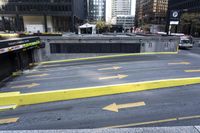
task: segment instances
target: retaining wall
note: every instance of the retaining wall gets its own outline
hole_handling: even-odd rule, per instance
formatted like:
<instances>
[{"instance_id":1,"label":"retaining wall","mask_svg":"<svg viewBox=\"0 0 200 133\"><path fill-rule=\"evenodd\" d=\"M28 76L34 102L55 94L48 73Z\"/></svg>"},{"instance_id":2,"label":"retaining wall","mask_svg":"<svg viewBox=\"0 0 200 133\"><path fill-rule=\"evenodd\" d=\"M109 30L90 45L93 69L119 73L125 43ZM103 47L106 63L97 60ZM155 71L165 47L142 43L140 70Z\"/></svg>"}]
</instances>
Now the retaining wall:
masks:
<instances>
[{"instance_id":1,"label":"retaining wall","mask_svg":"<svg viewBox=\"0 0 200 133\"><path fill-rule=\"evenodd\" d=\"M200 47L200 38L195 38L193 39L194 45L194 47Z\"/></svg>"},{"instance_id":2,"label":"retaining wall","mask_svg":"<svg viewBox=\"0 0 200 133\"><path fill-rule=\"evenodd\" d=\"M151 52L177 52L177 50L179 39L175 37L170 37L152 36L148 37L138 36L69 36L65 37L41 37L42 42L45 42L46 45L45 48L35 51L39 54L39 58L35 59L39 62L40 61L48 61L52 60L69 59L77 58L90 57L108 55L119 54L117 53L67 53L53 53L52 54L50 45L53 44L61 44L70 45L75 44L73 45L79 44L77 45L84 44L95 44L108 45L112 43L113 44L121 44L122 46L126 44L137 45L139 44L140 49L139 52L137 50L137 53ZM116 47L111 47L115 50ZM95 47L98 49L98 46Z\"/></svg>"}]
</instances>

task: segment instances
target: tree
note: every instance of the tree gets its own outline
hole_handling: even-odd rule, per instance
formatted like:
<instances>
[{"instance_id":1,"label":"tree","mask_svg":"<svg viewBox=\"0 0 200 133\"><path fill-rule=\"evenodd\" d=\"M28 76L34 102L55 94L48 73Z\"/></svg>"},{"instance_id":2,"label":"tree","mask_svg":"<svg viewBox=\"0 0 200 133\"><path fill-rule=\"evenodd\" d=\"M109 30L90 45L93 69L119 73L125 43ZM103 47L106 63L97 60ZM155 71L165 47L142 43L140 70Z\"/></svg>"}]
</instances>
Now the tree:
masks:
<instances>
[{"instance_id":1,"label":"tree","mask_svg":"<svg viewBox=\"0 0 200 133\"><path fill-rule=\"evenodd\" d=\"M183 13L181 17L179 31L189 35L198 36L200 35L200 14L198 13Z\"/></svg>"},{"instance_id":2,"label":"tree","mask_svg":"<svg viewBox=\"0 0 200 133\"><path fill-rule=\"evenodd\" d=\"M96 24L96 28L98 32L99 33L103 31L106 26L105 22L103 21L97 21Z\"/></svg>"}]
</instances>

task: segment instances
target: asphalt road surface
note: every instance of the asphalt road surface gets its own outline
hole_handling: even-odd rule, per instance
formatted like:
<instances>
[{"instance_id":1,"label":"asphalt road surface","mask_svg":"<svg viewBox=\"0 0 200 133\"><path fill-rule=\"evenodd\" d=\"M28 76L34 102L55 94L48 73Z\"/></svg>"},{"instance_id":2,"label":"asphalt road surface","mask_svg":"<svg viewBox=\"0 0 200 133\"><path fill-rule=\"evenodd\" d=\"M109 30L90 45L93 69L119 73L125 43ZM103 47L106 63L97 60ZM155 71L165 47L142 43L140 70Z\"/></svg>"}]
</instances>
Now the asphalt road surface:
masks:
<instances>
[{"instance_id":1,"label":"asphalt road surface","mask_svg":"<svg viewBox=\"0 0 200 133\"><path fill-rule=\"evenodd\" d=\"M191 126L200 124L200 88L199 90L200 85L190 85L192 86L187 86L156 90L139 92L84 99L73 100L69 101L42 104L23 107L18 108L12 111L0 112L0 119L15 118L19 118L19 120L12 124L0 125L0 130L5 129L76 129L97 128L120 127L167 126ZM109 59L101 59L90 61L85 61L69 63L62 63L38 66L31 70L24 72L24 74L9 81L5 86L0 89L1 92L7 92L20 91L21 93L36 92L55 90L97 86L145 81L176 78L195 77L200 77L200 51L196 49L190 50L181 50L178 55L149 55L125 57L120 57ZM119 112L107 111L102 108L114 103L119 107ZM138 107L134 107L130 105L137 105L138 102ZM32 84L37 86L28 86Z\"/></svg>"}]
</instances>

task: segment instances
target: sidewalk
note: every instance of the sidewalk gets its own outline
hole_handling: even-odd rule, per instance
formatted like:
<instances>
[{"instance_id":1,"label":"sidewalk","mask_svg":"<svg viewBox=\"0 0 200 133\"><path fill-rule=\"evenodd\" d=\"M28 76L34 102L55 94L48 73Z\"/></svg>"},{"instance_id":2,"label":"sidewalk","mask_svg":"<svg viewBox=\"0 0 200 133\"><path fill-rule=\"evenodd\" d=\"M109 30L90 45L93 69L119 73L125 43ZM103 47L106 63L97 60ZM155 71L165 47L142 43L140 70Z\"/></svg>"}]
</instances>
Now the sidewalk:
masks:
<instances>
[{"instance_id":1,"label":"sidewalk","mask_svg":"<svg viewBox=\"0 0 200 133\"><path fill-rule=\"evenodd\" d=\"M118 129L94 129L88 130L90 129L78 130L42 130L26 131L28 130L20 131L0 131L0 133L59 133L91 133L89 132L94 133L200 133L200 126L188 126L186 127L163 127L157 128L159 127L145 128L136 128Z\"/></svg>"}]
</instances>

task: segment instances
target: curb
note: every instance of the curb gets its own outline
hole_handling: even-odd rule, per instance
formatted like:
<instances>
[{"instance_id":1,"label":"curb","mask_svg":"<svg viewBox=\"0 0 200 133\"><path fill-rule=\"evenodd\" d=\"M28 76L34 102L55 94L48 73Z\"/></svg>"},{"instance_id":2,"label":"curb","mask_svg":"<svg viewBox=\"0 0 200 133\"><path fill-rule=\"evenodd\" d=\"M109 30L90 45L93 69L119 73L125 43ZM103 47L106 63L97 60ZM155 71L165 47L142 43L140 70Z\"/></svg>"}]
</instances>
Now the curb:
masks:
<instances>
[{"instance_id":1,"label":"curb","mask_svg":"<svg viewBox=\"0 0 200 133\"><path fill-rule=\"evenodd\" d=\"M177 52L152 52L140 53L124 54L111 55L105 56L88 57L86 58L78 58L72 59L62 60L48 61L36 63L31 63L30 66L39 65L39 64L43 65L48 64L60 63L64 63L76 61L86 61L96 59L106 59L120 57L134 56L149 55L161 55L174 54L178 54L178 50Z\"/></svg>"},{"instance_id":2,"label":"curb","mask_svg":"<svg viewBox=\"0 0 200 133\"><path fill-rule=\"evenodd\" d=\"M200 84L200 77L195 77L197 78L182 78L176 79L158 80L152 81L138 82L134 83L122 84L106 86L89 87L87 88L69 89L52 91L41 92L31 93L27 93L21 94L18 92L4 93L0 94L0 106L11 106L9 105L21 106L37 104L51 102L63 101L68 100L72 100L77 99L94 97L110 95L135 92L150 90L166 88L173 87L183 86L187 85Z\"/></svg>"}]
</instances>

